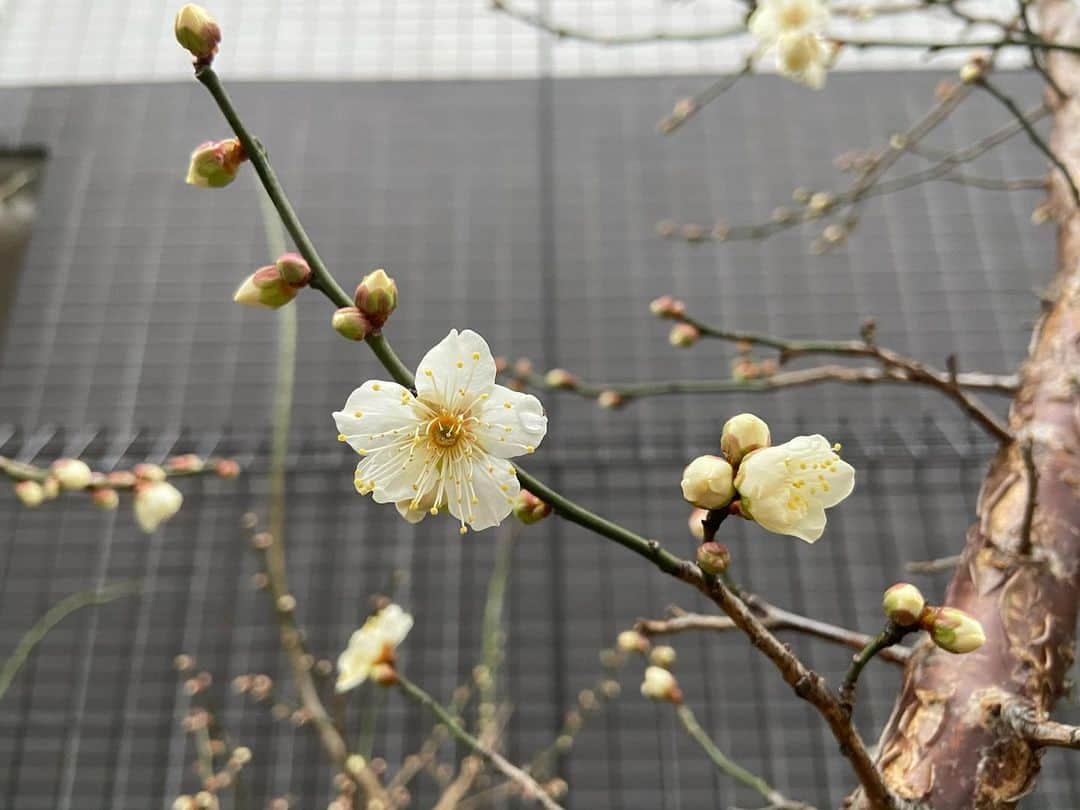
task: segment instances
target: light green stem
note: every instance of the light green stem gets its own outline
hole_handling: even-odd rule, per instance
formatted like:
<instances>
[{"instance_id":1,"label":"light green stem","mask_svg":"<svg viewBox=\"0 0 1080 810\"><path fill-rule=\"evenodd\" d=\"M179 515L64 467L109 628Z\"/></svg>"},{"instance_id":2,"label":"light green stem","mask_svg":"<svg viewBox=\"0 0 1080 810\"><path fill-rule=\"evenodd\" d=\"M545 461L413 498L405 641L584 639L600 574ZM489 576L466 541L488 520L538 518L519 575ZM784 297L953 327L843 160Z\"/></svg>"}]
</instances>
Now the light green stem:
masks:
<instances>
[{"instance_id":1,"label":"light green stem","mask_svg":"<svg viewBox=\"0 0 1080 810\"><path fill-rule=\"evenodd\" d=\"M5 695L12 682L35 648L57 624L73 613L85 607L102 605L123 597L139 594L142 582L132 580L107 584L99 588L81 591L70 595L51 607L23 636L0 670L0 700Z\"/></svg>"}]
</instances>

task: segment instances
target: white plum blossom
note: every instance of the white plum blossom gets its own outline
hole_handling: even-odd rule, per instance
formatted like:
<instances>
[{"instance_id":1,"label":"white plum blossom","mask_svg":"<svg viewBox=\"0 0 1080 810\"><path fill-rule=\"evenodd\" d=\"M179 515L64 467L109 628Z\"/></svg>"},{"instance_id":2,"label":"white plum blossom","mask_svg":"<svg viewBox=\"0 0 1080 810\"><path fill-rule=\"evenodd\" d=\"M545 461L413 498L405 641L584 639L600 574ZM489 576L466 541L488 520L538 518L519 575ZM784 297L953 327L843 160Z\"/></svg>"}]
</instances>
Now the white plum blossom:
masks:
<instances>
[{"instance_id":1,"label":"white plum blossom","mask_svg":"<svg viewBox=\"0 0 1080 810\"><path fill-rule=\"evenodd\" d=\"M340 693L354 688L365 681L378 664L393 664L396 647L401 644L410 631L414 623L413 617L396 604L390 604L368 619L363 626L352 634L348 646L340 655L337 663L338 675L336 682L336 691Z\"/></svg>"},{"instance_id":2,"label":"white plum blossom","mask_svg":"<svg viewBox=\"0 0 1080 810\"><path fill-rule=\"evenodd\" d=\"M134 510L136 519L141 529L148 533L156 530L160 524L168 520L178 512L183 502L183 494L167 481L156 481L138 485L134 499Z\"/></svg>"},{"instance_id":3,"label":"white plum blossom","mask_svg":"<svg viewBox=\"0 0 1080 810\"><path fill-rule=\"evenodd\" d=\"M829 8L820 0L761 0L747 24L751 34L757 41L761 55L775 47L778 70L785 76L816 89L824 87L827 70L834 56L834 49L822 36L829 20Z\"/></svg>"},{"instance_id":4,"label":"white plum blossom","mask_svg":"<svg viewBox=\"0 0 1080 810\"><path fill-rule=\"evenodd\" d=\"M803 32L822 33L829 20L829 10L821 0L763 0L758 4L748 23L749 30L764 50L775 45L783 34Z\"/></svg>"},{"instance_id":5,"label":"white plum blossom","mask_svg":"<svg viewBox=\"0 0 1080 810\"><path fill-rule=\"evenodd\" d=\"M416 394L395 382L369 381L351 393L343 409L333 414L341 438L363 457L356 469L354 485L361 494L371 494L377 503L395 503L401 516L413 523L444 509L460 521L462 534L468 525L476 531L497 525L509 515L520 489L510 458L535 451L547 432L547 419L538 398L495 384L496 364L485 340L472 330L453 330L421 359L416 375Z\"/></svg>"},{"instance_id":6,"label":"white plum blossom","mask_svg":"<svg viewBox=\"0 0 1080 810\"><path fill-rule=\"evenodd\" d=\"M821 537L826 523L825 509L841 502L853 491L855 470L838 456L839 445L832 446L822 435L798 436L783 444L752 452L741 461L735 482L740 498L740 511L769 531L795 536L811 544Z\"/></svg>"}]
</instances>

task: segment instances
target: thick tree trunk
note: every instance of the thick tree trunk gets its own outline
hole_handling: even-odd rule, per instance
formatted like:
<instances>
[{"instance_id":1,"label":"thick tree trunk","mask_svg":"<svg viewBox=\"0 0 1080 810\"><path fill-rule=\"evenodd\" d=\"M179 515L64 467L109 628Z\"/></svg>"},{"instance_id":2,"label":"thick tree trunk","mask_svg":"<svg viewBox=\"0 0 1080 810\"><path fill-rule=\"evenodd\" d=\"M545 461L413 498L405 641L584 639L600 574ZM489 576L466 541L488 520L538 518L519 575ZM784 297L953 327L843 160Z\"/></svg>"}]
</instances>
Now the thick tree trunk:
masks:
<instances>
[{"instance_id":1,"label":"thick tree trunk","mask_svg":"<svg viewBox=\"0 0 1080 810\"><path fill-rule=\"evenodd\" d=\"M1065 677L1075 657L1075 633L1080 585L1080 412L1080 217L1065 179L1056 171L1051 182L1051 198L1059 228L1059 271L1047 295L1022 373L1022 384L1011 409L1010 425L1016 439L995 457L980 492L977 523L970 528L962 561L947 592L946 603L970 612L982 622L988 640L982 649L966 656L951 655L926 644L912 657L893 713L879 742L878 763L891 790L916 806L945 810L965 808L1011 808L1032 787L1039 769L1040 749L1021 738L1001 716L1001 706L1018 701L1044 719L1064 689ZM1070 98L1056 108L1051 145L1075 178L1080 178L1080 59L1057 52L1050 57L1050 73ZM1077 5L1065 0L1042 0L1038 4L1041 34L1049 40L1080 42ZM1031 476L1025 461L1025 445L1037 471L1034 512L1030 511Z\"/></svg>"}]
</instances>

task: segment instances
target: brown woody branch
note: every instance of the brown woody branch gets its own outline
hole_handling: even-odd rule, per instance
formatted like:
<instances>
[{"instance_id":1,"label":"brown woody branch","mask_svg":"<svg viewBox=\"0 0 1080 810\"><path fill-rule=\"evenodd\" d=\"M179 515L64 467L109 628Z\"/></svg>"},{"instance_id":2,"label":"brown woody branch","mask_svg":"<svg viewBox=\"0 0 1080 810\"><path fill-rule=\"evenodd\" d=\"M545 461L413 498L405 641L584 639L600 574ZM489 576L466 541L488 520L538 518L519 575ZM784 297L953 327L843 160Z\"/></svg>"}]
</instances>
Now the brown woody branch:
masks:
<instances>
[{"instance_id":1,"label":"brown woody branch","mask_svg":"<svg viewBox=\"0 0 1080 810\"><path fill-rule=\"evenodd\" d=\"M1080 749L1080 726L1069 725L1042 718L1033 706L1016 700L1009 700L999 707L1000 718L1019 736L1036 748L1057 747Z\"/></svg>"}]
</instances>

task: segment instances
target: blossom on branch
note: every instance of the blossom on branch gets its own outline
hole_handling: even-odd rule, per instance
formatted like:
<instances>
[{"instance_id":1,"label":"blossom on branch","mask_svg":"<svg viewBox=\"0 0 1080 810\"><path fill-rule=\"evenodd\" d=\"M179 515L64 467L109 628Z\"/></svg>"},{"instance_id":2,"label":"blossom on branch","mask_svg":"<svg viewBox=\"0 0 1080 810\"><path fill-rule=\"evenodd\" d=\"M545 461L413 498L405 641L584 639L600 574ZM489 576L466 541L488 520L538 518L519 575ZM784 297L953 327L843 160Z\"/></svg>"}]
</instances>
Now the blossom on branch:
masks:
<instances>
[{"instance_id":1,"label":"blossom on branch","mask_svg":"<svg viewBox=\"0 0 1080 810\"><path fill-rule=\"evenodd\" d=\"M854 469L837 455L838 445L832 446L822 435L798 436L783 444L758 450L747 455L740 464L735 482L740 498L740 512L771 532L795 536L811 544L821 537L826 523L825 509L841 502L852 492L854 484Z\"/></svg>"},{"instance_id":2,"label":"blossom on branch","mask_svg":"<svg viewBox=\"0 0 1080 810\"><path fill-rule=\"evenodd\" d=\"M785 76L816 89L824 87L827 70L834 56L834 50L822 36L830 18L828 8L819 0L763 0L751 16L748 24L751 35L758 41L761 53L776 48L778 70Z\"/></svg>"},{"instance_id":3,"label":"blossom on branch","mask_svg":"<svg viewBox=\"0 0 1080 810\"><path fill-rule=\"evenodd\" d=\"M423 357L416 374L416 395L396 382L368 381L350 395L343 409L333 414L341 438L364 458L356 467L355 486L360 494L371 494L377 503L395 503L404 518L413 523L444 509L459 520L462 534L468 525L476 531L500 524L510 513L521 488L509 459L535 450L546 434L547 420L538 398L495 384L495 361L485 340L475 332L454 330Z\"/></svg>"},{"instance_id":4,"label":"blossom on branch","mask_svg":"<svg viewBox=\"0 0 1080 810\"><path fill-rule=\"evenodd\" d=\"M335 689L340 693L350 690L367 680L376 668L386 665L393 665L396 647L401 644L410 631L414 623L413 617L396 604L390 604L368 619L361 628L352 634L348 646L340 655L337 663L338 675Z\"/></svg>"}]
</instances>

